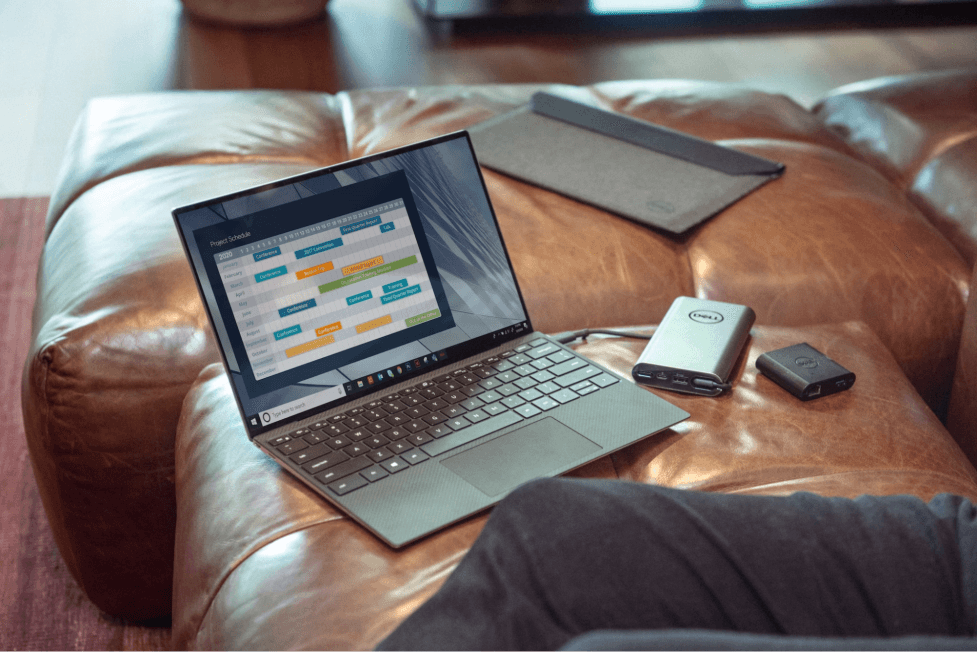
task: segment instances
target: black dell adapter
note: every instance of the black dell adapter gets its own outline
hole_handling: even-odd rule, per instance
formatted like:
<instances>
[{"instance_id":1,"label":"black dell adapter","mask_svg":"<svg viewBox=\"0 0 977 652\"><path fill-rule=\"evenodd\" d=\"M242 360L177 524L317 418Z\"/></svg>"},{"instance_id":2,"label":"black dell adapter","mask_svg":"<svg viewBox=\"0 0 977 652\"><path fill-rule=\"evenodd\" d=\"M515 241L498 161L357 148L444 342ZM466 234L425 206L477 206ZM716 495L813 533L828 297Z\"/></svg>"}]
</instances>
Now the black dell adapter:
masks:
<instances>
[{"instance_id":1,"label":"black dell adapter","mask_svg":"<svg viewBox=\"0 0 977 652\"><path fill-rule=\"evenodd\" d=\"M803 401L811 400L843 391L849 389L855 382L856 375L806 343L802 343L762 354L757 360L756 366L765 375L789 392Z\"/></svg>"}]
</instances>

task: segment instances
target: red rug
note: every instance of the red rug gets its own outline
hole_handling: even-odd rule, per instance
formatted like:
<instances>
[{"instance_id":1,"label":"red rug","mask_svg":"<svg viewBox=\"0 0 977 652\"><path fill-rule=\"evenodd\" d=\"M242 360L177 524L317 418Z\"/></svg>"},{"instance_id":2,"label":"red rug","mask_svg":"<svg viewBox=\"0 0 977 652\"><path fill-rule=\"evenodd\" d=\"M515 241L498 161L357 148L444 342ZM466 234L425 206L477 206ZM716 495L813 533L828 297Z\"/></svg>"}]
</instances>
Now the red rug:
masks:
<instances>
[{"instance_id":1,"label":"red rug","mask_svg":"<svg viewBox=\"0 0 977 652\"><path fill-rule=\"evenodd\" d=\"M0 650L19 649L68 650L72 649L149 650L169 649L170 628L135 626L104 616L87 598L71 577L56 547L44 513L28 456L21 410L21 375L31 338L31 314L36 297L36 272L43 245L44 220L48 204L48 198L0 199L0 354Z\"/></svg>"}]
</instances>

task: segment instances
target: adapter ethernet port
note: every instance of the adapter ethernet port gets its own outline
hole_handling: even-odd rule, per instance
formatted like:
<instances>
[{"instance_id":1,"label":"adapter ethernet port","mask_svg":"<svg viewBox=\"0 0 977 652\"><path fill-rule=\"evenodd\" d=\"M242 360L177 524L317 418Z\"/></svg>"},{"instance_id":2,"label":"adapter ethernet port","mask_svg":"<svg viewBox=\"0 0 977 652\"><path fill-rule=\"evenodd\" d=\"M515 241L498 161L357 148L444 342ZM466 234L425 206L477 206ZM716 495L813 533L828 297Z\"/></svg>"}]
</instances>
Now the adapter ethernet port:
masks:
<instances>
[{"instance_id":1,"label":"adapter ethernet port","mask_svg":"<svg viewBox=\"0 0 977 652\"><path fill-rule=\"evenodd\" d=\"M820 395L822 389L820 384L816 384L808 388L805 393L805 397L812 398L810 397L815 397Z\"/></svg>"}]
</instances>

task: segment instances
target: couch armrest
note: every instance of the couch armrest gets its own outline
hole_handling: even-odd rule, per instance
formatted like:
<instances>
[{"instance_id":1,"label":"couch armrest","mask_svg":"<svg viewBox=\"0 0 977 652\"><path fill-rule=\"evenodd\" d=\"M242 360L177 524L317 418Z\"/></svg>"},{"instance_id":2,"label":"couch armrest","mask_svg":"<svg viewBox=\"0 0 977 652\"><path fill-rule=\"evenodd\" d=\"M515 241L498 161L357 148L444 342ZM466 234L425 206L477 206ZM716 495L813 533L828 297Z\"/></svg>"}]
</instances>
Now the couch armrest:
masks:
<instances>
[{"instance_id":1,"label":"couch armrest","mask_svg":"<svg viewBox=\"0 0 977 652\"><path fill-rule=\"evenodd\" d=\"M951 393L947 422L947 428L970 459L977 460L977 290L977 267L975 267L967 306Z\"/></svg>"}]
</instances>

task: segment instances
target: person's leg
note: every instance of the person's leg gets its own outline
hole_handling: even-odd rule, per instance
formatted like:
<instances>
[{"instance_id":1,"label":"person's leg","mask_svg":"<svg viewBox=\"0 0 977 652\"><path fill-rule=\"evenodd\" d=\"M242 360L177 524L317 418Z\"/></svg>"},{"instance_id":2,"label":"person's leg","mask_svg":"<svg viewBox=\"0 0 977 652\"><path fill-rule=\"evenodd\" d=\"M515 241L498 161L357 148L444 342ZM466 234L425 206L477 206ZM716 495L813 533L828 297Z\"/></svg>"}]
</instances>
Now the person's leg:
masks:
<instances>
[{"instance_id":1,"label":"person's leg","mask_svg":"<svg viewBox=\"0 0 977 652\"><path fill-rule=\"evenodd\" d=\"M665 629L690 628L814 636L972 635L975 596L962 590L957 528L974 527L971 504L950 498L936 509L912 497L832 499L802 493L783 498L727 495L674 490L626 482L558 479L533 482L515 491L496 508L479 539L439 592L380 644L387 649L427 648L554 649L581 633L599 629Z\"/></svg>"}]
</instances>

